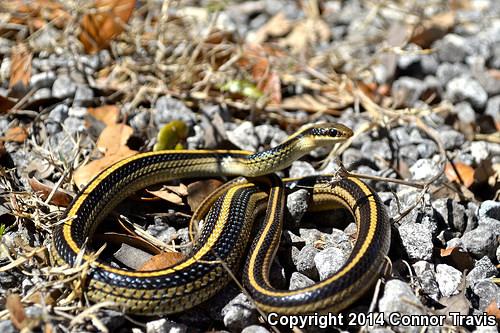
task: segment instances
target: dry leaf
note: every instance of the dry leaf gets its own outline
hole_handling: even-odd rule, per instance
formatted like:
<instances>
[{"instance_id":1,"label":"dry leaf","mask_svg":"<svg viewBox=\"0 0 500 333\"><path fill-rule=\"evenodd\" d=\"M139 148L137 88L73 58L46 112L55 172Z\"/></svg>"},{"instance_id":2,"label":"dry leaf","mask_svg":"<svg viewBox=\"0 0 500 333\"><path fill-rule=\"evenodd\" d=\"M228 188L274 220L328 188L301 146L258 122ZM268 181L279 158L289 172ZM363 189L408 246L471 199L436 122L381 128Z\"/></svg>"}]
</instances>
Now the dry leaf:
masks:
<instances>
[{"instance_id":1,"label":"dry leaf","mask_svg":"<svg viewBox=\"0 0 500 333\"><path fill-rule=\"evenodd\" d=\"M488 315L495 316L497 322L500 321L500 308L499 308L495 299L494 297L493 299L486 309L485 310Z\"/></svg>"},{"instance_id":2,"label":"dry leaf","mask_svg":"<svg viewBox=\"0 0 500 333\"><path fill-rule=\"evenodd\" d=\"M137 271L151 271L156 270L165 269L172 266L176 264L185 258L184 254L177 252L166 252L159 254L152 257L142 266Z\"/></svg>"},{"instance_id":3,"label":"dry leaf","mask_svg":"<svg viewBox=\"0 0 500 333\"><path fill-rule=\"evenodd\" d=\"M145 191L159 198L177 205L182 205L183 203L182 199L179 195L168 190L147 190Z\"/></svg>"},{"instance_id":4,"label":"dry leaf","mask_svg":"<svg viewBox=\"0 0 500 333\"><path fill-rule=\"evenodd\" d=\"M33 190L35 192L40 195L43 200L46 200L49 196L53 189L53 187L44 184L40 182L35 178L28 178L28 182ZM58 206L67 207L71 202L73 198L70 194L61 189L57 189L51 198L50 203Z\"/></svg>"},{"instance_id":5,"label":"dry leaf","mask_svg":"<svg viewBox=\"0 0 500 333\"><path fill-rule=\"evenodd\" d=\"M21 127L14 127L8 129L5 134L4 139L6 141L22 143L27 139L28 135L27 130Z\"/></svg>"},{"instance_id":6,"label":"dry leaf","mask_svg":"<svg viewBox=\"0 0 500 333\"><path fill-rule=\"evenodd\" d=\"M94 53L108 46L113 37L122 32L132 13L135 6L135 0L95 0L95 10L89 11L82 19L80 26L82 30L78 38L82 43L87 53Z\"/></svg>"},{"instance_id":7,"label":"dry leaf","mask_svg":"<svg viewBox=\"0 0 500 333\"><path fill-rule=\"evenodd\" d=\"M441 249L440 252L441 257L447 260L452 266L461 271L470 270L474 267L474 261L471 255L467 252L457 247L450 247L452 248Z\"/></svg>"},{"instance_id":8,"label":"dry leaf","mask_svg":"<svg viewBox=\"0 0 500 333\"><path fill-rule=\"evenodd\" d=\"M15 101L9 98L0 95L0 114L4 114L11 110L15 105L16 103Z\"/></svg>"},{"instance_id":9,"label":"dry leaf","mask_svg":"<svg viewBox=\"0 0 500 333\"><path fill-rule=\"evenodd\" d=\"M214 179L208 179L206 180L202 180L194 182L188 185L187 190L188 194L187 201L192 211L195 211L208 195L223 184L220 180Z\"/></svg>"},{"instance_id":10,"label":"dry leaf","mask_svg":"<svg viewBox=\"0 0 500 333\"><path fill-rule=\"evenodd\" d=\"M440 13L427 20L424 21L419 25L415 27L410 41L411 42L420 46L423 48L427 48L436 40L441 38L454 26L455 22L455 13L451 11L449 12Z\"/></svg>"},{"instance_id":11,"label":"dry leaf","mask_svg":"<svg viewBox=\"0 0 500 333\"><path fill-rule=\"evenodd\" d=\"M80 167L74 172L73 176L73 180L77 186L77 187L81 189L103 170L115 163L125 158L133 155L137 153L137 151L131 150L127 146L123 146L119 151L111 155L107 155L100 159L92 161L84 166Z\"/></svg>"},{"instance_id":12,"label":"dry leaf","mask_svg":"<svg viewBox=\"0 0 500 333\"><path fill-rule=\"evenodd\" d=\"M475 172L473 168L461 162L456 162L454 165L460 177L458 177L451 163L447 163L445 169L445 174L449 181L461 183L460 178L463 182L463 185L468 188L474 183L474 172Z\"/></svg>"},{"instance_id":13,"label":"dry leaf","mask_svg":"<svg viewBox=\"0 0 500 333\"><path fill-rule=\"evenodd\" d=\"M112 125L116 124L118 122L120 113L120 109L115 105L105 105L95 108L88 108L88 112L91 116L109 126Z\"/></svg>"},{"instance_id":14,"label":"dry leaf","mask_svg":"<svg viewBox=\"0 0 500 333\"><path fill-rule=\"evenodd\" d=\"M115 154L122 150L124 146L125 147L128 140L133 133L133 130L130 126L122 124L112 124L114 125L107 126L101 133L97 141L97 147L105 153L105 155L110 155Z\"/></svg>"},{"instance_id":15,"label":"dry leaf","mask_svg":"<svg viewBox=\"0 0 500 333\"><path fill-rule=\"evenodd\" d=\"M270 37L278 37L286 35L292 28L292 23L288 20L286 16L283 12L280 12L274 16L265 24L260 28L257 31L251 38L251 42L257 44L261 44L266 41Z\"/></svg>"},{"instance_id":16,"label":"dry leaf","mask_svg":"<svg viewBox=\"0 0 500 333\"><path fill-rule=\"evenodd\" d=\"M21 302L21 297L17 294L8 294L6 301L6 308L8 309L12 323L19 330L23 329L26 325L26 316L23 304Z\"/></svg>"},{"instance_id":17,"label":"dry leaf","mask_svg":"<svg viewBox=\"0 0 500 333\"><path fill-rule=\"evenodd\" d=\"M31 75L31 64L32 54L27 48L25 44L21 43L12 49L12 60L10 76L9 87L11 89L20 85L20 89L25 89L29 86L29 82Z\"/></svg>"}]
</instances>

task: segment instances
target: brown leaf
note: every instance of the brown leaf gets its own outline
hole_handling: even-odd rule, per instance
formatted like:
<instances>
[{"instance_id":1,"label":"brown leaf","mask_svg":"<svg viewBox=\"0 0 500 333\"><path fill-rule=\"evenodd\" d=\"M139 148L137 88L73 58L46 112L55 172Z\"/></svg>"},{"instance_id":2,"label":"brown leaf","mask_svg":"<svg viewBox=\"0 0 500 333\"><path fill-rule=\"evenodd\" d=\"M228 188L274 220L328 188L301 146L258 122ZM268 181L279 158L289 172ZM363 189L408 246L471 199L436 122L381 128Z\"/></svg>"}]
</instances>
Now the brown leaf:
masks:
<instances>
[{"instance_id":1,"label":"brown leaf","mask_svg":"<svg viewBox=\"0 0 500 333\"><path fill-rule=\"evenodd\" d=\"M445 259L454 267L461 271L470 270L474 267L474 261L471 255L467 252L457 247L450 247L452 248L441 249L440 252L441 257Z\"/></svg>"},{"instance_id":2,"label":"brown leaf","mask_svg":"<svg viewBox=\"0 0 500 333\"><path fill-rule=\"evenodd\" d=\"M410 37L410 42L417 44L423 48L427 48L436 40L441 38L454 26L455 22L455 13L451 11L437 14L429 19L425 20L419 25L415 27L411 39Z\"/></svg>"},{"instance_id":3,"label":"brown leaf","mask_svg":"<svg viewBox=\"0 0 500 333\"><path fill-rule=\"evenodd\" d=\"M187 200L188 204L193 212L195 211L208 195L223 184L220 180L214 179L208 179L206 180L202 180L194 182L188 185L187 189L188 195Z\"/></svg>"},{"instance_id":4,"label":"brown leaf","mask_svg":"<svg viewBox=\"0 0 500 333\"><path fill-rule=\"evenodd\" d=\"M458 176L451 163L447 163L445 169L445 174L449 181L461 183L460 179L463 181L463 185L468 188L474 183L474 172L475 172L473 168L465 164L457 161L454 165L458 173Z\"/></svg>"},{"instance_id":5,"label":"brown leaf","mask_svg":"<svg viewBox=\"0 0 500 333\"><path fill-rule=\"evenodd\" d=\"M271 103L279 105L282 99L281 90L281 83L279 75L274 71L272 71L267 75L266 79L259 83L257 87L264 93L269 96Z\"/></svg>"},{"instance_id":6,"label":"brown leaf","mask_svg":"<svg viewBox=\"0 0 500 333\"><path fill-rule=\"evenodd\" d=\"M26 89L29 85L29 81L31 76L31 64L32 54L27 48L25 44L21 43L12 49L12 60L9 85L10 90L16 86Z\"/></svg>"},{"instance_id":7,"label":"brown leaf","mask_svg":"<svg viewBox=\"0 0 500 333\"><path fill-rule=\"evenodd\" d=\"M499 308L495 299L494 297L493 299L486 309L485 310L488 315L495 316L497 322L500 321L500 308Z\"/></svg>"},{"instance_id":8,"label":"brown leaf","mask_svg":"<svg viewBox=\"0 0 500 333\"><path fill-rule=\"evenodd\" d=\"M137 271L151 271L156 270L165 269L172 266L176 264L185 258L184 254L177 252L166 252L159 254L152 257L142 266Z\"/></svg>"},{"instance_id":9,"label":"brown leaf","mask_svg":"<svg viewBox=\"0 0 500 333\"><path fill-rule=\"evenodd\" d=\"M0 114L4 114L11 110L15 105L16 103L15 101L9 98L0 95Z\"/></svg>"},{"instance_id":10,"label":"brown leaf","mask_svg":"<svg viewBox=\"0 0 500 333\"><path fill-rule=\"evenodd\" d=\"M35 178L28 178L28 182L33 190L44 200L48 198L53 189L53 187L44 184L40 182ZM58 206L67 207L71 202L73 198L70 194L61 189L57 189L51 198L50 203Z\"/></svg>"},{"instance_id":11,"label":"brown leaf","mask_svg":"<svg viewBox=\"0 0 500 333\"><path fill-rule=\"evenodd\" d=\"M183 203L182 197L179 196L179 195L168 190L147 190L145 191L159 198L177 205L182 205Z\"/></svg>"},{"instance_id":12,"label":"brown leaf","mask_svg":"<svg viewBox=\"0 0 500 333\"><path fill-rule=\"evenodd\" d=\"M133 129L129 126L124 124L112 124L114 125L107 126L101 133L97 141L97 147L103 151L106 155L110 155L118 153L119 151L123 151L124 146L125 147L128 140L133 133Z\"/></svg>"},{"instance_id":13,"label":"brown leaf","mask_svg":"<svg viewBox=\"0 0 500 333\"><path fill-rule=\"evenodd\" d=\"M117 123L119 118L120 113L120 109L115 105L106 105L95 108L88 108L88 112L91 116L109 126Z\"/></svg>"},{"instance_id":14,"label":"brown leaf","mask_svg":"<svg viewBox=\"0 0 500 333\"><path fill-rule=\"evenodd\" d=\"M83 16L80 26L82 30L79 37L87 53L94 53L108 46L113 37L122 32L132 13L135 6L135 0L95 0L95 10L91 11Z\"/></svg>"},{"instance_id":15,"label":"brown leaf","mask_svg":"<svg viewBox=\"0 0 500 333\"><path fill-rule=\"evenodd\" d=\"M278 37L283 36L289 32L292 29L293 25L283 12L279 12L279 13L272 17L268 22L258 29L251 41L253 43L257 44L261 44L266 41L270 37Z\"/></svg>"},{"instance_id":16,"label":"brown leaf","mask_svg":"<svg viewBox=\"0 0 500 333\"><path fill-rule=\"evenodd\" d=\"M100 159L92 161L85 165L80 167L74 172L73 176L73 180L77 186L77 187L81 189L103 170L126 157L132 156L138 152L130 149L126 146L124 146L115 153L110 155L107 155Z\"/></svg>"},{"instance_id":17,"label":"brown leaf","mask_svg":"<svg viewBox=\"0 0 500 333\"><path fill-rule=\"evenodd\" d=\"M23 329L26 325L26 316L23 304L21 302L21 297L17 294L8 294L6 301L6 308L8 309L12 323L19 330Z\"/></svg>"},{"instance_id":18,"label":"brown leaf","mask_svg":"<svg viewBox=\"0 0 500 333\"><path fill-rule=\"evenodd\" d=\"M27 130L21 127L14 127L8 129L5 134L4 139L6 141L22 143L27 139L28 135Z\"/></svg>"}]
</instances>

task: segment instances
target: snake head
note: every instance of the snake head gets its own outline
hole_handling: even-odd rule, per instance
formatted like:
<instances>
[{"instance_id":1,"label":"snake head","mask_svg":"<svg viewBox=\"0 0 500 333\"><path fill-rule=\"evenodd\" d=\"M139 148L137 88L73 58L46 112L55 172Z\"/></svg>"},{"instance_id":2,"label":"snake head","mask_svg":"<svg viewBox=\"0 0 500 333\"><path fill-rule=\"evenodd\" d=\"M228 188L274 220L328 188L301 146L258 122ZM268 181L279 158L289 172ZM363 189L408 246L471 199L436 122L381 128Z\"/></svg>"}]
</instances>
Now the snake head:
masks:
<instances>
[{"instance_id":1,"label":"snake head","mask_svg":"<svg viewBox=\"0 0 500 333\"><path fill-rule=\"evenodd\" d=\"M302 141L303 144L307 146L314 146L316 147L342 142L350 138L353 134L352 130L346 126L339 123L319 123L317 124L311 124L304 126L286 140L286 142L296 141Z\"/></svg>"}]
</instances>

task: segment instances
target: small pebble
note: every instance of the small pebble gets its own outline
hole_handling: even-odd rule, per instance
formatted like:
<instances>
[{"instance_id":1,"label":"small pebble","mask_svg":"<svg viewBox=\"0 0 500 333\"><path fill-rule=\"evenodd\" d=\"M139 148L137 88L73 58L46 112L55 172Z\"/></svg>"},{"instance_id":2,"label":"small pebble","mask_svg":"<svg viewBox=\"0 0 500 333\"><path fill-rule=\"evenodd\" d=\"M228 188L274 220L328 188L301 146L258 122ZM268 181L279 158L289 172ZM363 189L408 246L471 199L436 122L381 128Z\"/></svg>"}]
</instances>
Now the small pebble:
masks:
<instances>
[{"instance_id":1,"label":"small pebble","mask_svg":"<svg viewBox=\"0 0 500 333\"><path fill-rule=\"evenodd\" d=\"M252 123L248 121L244 121L238 126L233 130L227 131L227 135L230 142L237 146L239 148L243 150L252 151L256 151L259 145L259 141L256 135L254 127Z\"/></svg>"},{"instance_id":2,"label":"small pebble","mask_svg":"<svg viewBox=\"0 0 500 333\"><path fill-rule=\"evenodd\" d=\"M270 331L263 327L258 325L252 325L245 328L240 332L243 333L269 333Z\"/></svg>"},{"instance_id":3,"label":"small pebble","mask_svg":"<svg viewBox=\"0 0 500 333\"><path fill-rule=\"evenodd\" d=\"M385 284L383 297L379 301L379 310L387 315L394 312L398 312L402 314L417 315L421 315L425 314L424 306L421 303L419 299L415 296L411 287L406 282L394 279L389 281Z\"/></svg>"},{"instance_id":4,"label":"small pebble","mask_svg":"<svg viewBox=\"0 0 500 333\"><path fill-rule=\"evenodd\" d=\"M294 272L291 274L290 281L289 290L295 290L307 287L312 285L316 283L314 281L308 277L298 272Z\"/></svg>"},{"instance_id":5,"label":"small pebble","mask_svg":"<svg viewBox=\"0 0 500 333\"><path fill-rule=\"evenodd\" d=\"M418 159L415 164L411 166L409 170L412 175L413 180L417 180L425 181L430 179L436 175L440 173L440 169L437 163L430 159Z\"/></svg>"},{"instance_id":6,"label":"small pebble","mask_svg":"<svg viewBox=\"0 0 500 333\"><path fill-rule=\"evenodd\" d=\"M286 205L289 213L292 219L292 222L296 224L299 223L303 215L307 212L308 208L308 202L310 195L309 191L305 189L300 189L292 193L287 196Z\"/></svg>"},{"instance_id":7,"label":"small pebble","mask_svg":"<svg viewBox=\"0 0 500 333\"><path fill-rule=\"evenodd\" d=\"M57 77L52 86L52 95L56 98L62 99L70 97L73 97L76 91L77 87L73 80L67 75L62 75Z\"/></svg>"},{"instance_id":8,"label":"small pebble","mask_svg":"<svg viewBox=\"0 0 500 333\"><path fill-rule=\"evenodd\" d=\"M451 266L444 264L438 264L436 267L436 272L435 274L438 285L442 295L446 297L457 294L459 292L458 288L461 282L462 277L462 273L458 270Z\"/></svg>"},{"instance_id":9,"label":"small pebble","mask_svg":"<svg viewBox=\"0 0 500 333\"><path fill-rule=\"evenodd\" d=\"M80 83L77 87L74 98L73 105L78 106L86 106L91 105L92 101L94 97L94 93L92 89L86 85L82 85Z\"/></svg>"},{"instance_id":10,"label":"small pebble","mask_svg":"<svg viewBox=\"0 0 500 333\"><path fill-rule=\"evenodd\" d=\"M158 129L170 122L174 120L180 120L184 122L189 128L193 126L196 120L196 116L194 112L190 109L181 101L177 99L167 96L160 96L156 101L155 106L156 112L152 113L154 121Z\"/></svg>"},{"instance_id":11,"label":"small pebble","mask_svg":"<svg viewBox=\"0 0 500 333\"><path fill-rule=\"evenodd\" d=\"M186 325L173 322L166 319L158 319L160 320L151 321L147 323L146 324L146 333L183 333L187 332L188 329Z\"/></svg>"},{"instance_id":12,"label":"small pebble","mask_svg":"<svg viewBox=\"0 0 500 333\"><path fill-rule=\"evenodd\" d=\"M240 293L227 304L221 311L223 318L224 325L231 331L241 331L245 327L258 323L258 314L255 308L254 303L249 300L244 294Z\"/></svg>"},{"instance_id":13,"label":"small pebble","mask_svg":"<svg viewBox=\"0 0 500 333\"><path fill-rule=\"evenodd\" d=\"M320 251L312 245L307 244L300 250L296 256L292 256L292 260L298 272L301 273L314 280L318 280L318 272L315 263L314 259L316 255Z\"/></svg>"},{"instance_id":14,"label":"small pebble","mask_svg":"<svg viewBox=\"0 0 500 333\"><path fill-rule=\"evenodd\" d=\"M463 245L467 250L469 252L477 258L481 258L486 255L492 258L495 254L496 249L498 245L498 242L494 232L490 227L486 225L480 224L477 228L471 231L466 232L461 238Z\"/></svg>"},{"instance_id":15,"label":"small pebble","mask_svg":"<svg viewBox=\"0 0 500 333\"><path fill-rule=\"evenodd\" d=\"M493 97L489 99L486 107L485 114L490 115L496 122L500 122L500 95Z\"/></svg>"},{"instance_id":16,"label":"small pebble","mask_svg":"<svg viewBox=\"0 0 500 333\"><path fill-rule=\"evenodd\" d=\"M454 103L458 102L467 101L475 108L480 109L484 107L487 101L488 96L486 92L480 84L475 80L469 77L464 76L460 76L449 81L446 86L446 93L447 97L450 101Z\"/></svg>"},{"instance_id":17,"label":"small pebble","mask_svg":"<svg viewBox=\"0 0 500 333\"><path fill-rule=\"evenodd\" d=\"M291 166L290 170L289 171L289 176L292 178L299 178L314 175L317 173L313 166L309 163L304 161L294 161Z\"/></svg>"},{"instance_id":18,"label":"small pebble","mask_svg":"<svg viewBox=\"0 0 500 333\"><path fill-rule=\"evenodd\" d=\"M477 283L483 280L488 278L493 277L497 274L497 269L490 259L486 256L475 262L474 268L467 274L467 281L470 283L468 284L473 286Z\"/></svg>"},{"instance_id":19,"label":"small pebble","mask_svg":"<svg viewBox=\"0 0 500 333\"><path fill-rule=\"evenodd\" d=\"M315 255L314 260L319 276L320 280L324 280L331 276L339 270L345 263L348 258L350 253L348 251L347 253L338 248L334 247L328 247Z\"/></svg>"},{"instance_id":20,"label":"small pebble","mask_svg":"<svg viewBox=\"0 0 500 333\"><path fill-rule=\"evenodd\" d=\"M461 122L468 123L474 123L476 119L476 115L474 110L470 104L471 103L465 102L460 102L454 106L454 112L457 114L458 118Z\"/></svg>"},{"instance_id":21,"label":"small pebble","mask_svg":"<svg viewBox=\"0 0 500 333\"><path fill-rule=\"evenodd\" d=\"M445 62L449 62L453 63L462 62L467 54L471 52L469 49L469 44L465 38L459 35L450 33L440 40L436 41L433 45L432 48L436 50L439 57L441 61Z\"/></svg>"},{"instance_id":22,"label":"small pebble","mask_svg":"<svg viewBox=\"0 0 500 333\"><path fill-rule=\"evenodd\" d=\"M33 88L37 89L46 88L51 88L56 79L56 74L52 71L46 71L48 72L43 72L32 75L30 79L30 87Z\"/></svg>"},{"instance_id":23,"label":"small pebble","mask_svg":"<svg viewBox=\"0 0 500 333\"><path fill-rule=\"evenodd\" d=\"M434 246L432 242L432 232L431 228L427 225L422 223L404 223L399 228L399 232L404 246L411 260L430 260L432 256L432 251Z\"/></svg>"}]
</instances>

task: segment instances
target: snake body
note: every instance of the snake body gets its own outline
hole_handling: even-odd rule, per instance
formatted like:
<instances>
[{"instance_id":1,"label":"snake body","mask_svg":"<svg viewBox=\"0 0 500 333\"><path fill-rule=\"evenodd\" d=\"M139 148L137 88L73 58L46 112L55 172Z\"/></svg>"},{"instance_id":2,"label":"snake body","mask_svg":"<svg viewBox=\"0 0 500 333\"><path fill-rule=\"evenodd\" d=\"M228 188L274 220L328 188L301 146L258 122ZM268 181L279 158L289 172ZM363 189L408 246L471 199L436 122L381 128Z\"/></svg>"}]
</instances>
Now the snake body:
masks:
<instances>
[{"instance_id":1,"label":"snake body","mask_svg":"<svg viewBox=\"0 0 500 333\"><path fill-rule=\"evenodd\" d=\"M283 184L277 176L271 175L264 181L240 181L212 199L199 209L204 213L195 212L196 216L206 215L204 226L191 256L172 267L161 270L140 272L116 268L98 260L94 262L87 278L86 293L91 302L111 301L117 303L125 312L147 315L165 314L180 312L205 301L220 291L230 281L229 271L237 271L247 250L256 214L267 206L266 218L253 244L243 277L244 284L259 307L264 311L284 313L304 313L327 309L338 311L354 301L371 286L378 276L389 245L390 232L388 218L378 196L365 184L356 178L348 177L326 186L324 180L315 177L313 184L312 209L324 210L341 205L353 214L358 227L358 239L347 263L333 276L310 287L292 291L278 291L273 288L267 276L280 239L284 204ZM255 153L240 151L180 150L143 153L125 159L113 165L94 178L75 199L66 212L66 222L54 229L52 252L57 264L74 264L87 239L91 238L97 226L114 207L132 193L150 185L174 179L199 177L232 176L259 177L287 167L294 161L319 146L343 141L352 135L352 130L340 124L309 125L276 147L263 152ZM82 260L91 260L91 253L85 253Z\"/></svg>"}]
</instances>

